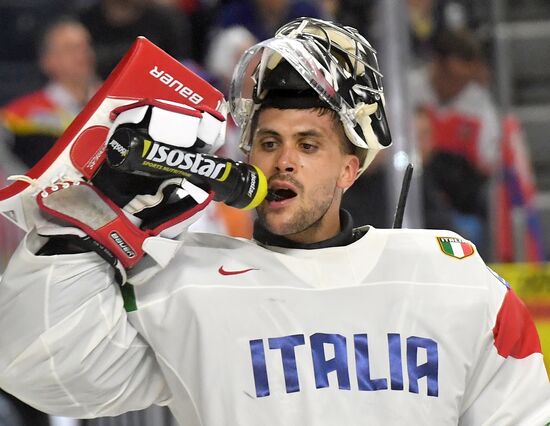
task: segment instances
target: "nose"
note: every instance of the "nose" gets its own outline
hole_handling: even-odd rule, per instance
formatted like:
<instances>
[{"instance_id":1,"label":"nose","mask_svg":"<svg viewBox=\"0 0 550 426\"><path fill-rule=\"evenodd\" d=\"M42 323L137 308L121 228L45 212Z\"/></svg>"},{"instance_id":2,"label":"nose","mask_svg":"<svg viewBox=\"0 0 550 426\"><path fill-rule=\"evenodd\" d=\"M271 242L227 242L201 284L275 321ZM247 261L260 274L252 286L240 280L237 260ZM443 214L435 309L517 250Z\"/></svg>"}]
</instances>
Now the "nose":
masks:
<instances>
[{"instance_id":1,"label":"nose","mask_svg":"<svg viewBox=\"0 0 550 426\"><path fill-rule=\"evenodd\" d=\"M276 162L275 166L277 171L290 173L296 170L296 163L297 159L295 151L293 148L286 145L283 145L280 150Z\"/></svg>"}]
</instances>

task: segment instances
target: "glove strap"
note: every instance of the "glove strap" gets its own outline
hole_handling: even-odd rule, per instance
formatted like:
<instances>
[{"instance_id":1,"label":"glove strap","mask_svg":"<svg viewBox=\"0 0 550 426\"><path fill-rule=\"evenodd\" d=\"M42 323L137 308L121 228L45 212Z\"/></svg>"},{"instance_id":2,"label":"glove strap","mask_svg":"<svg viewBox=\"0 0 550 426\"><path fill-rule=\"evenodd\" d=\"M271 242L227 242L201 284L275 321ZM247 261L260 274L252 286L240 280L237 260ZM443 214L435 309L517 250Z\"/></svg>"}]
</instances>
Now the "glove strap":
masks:
<instances>
[{"instance_id":1,"label":"glove strap","mask_svg":"<svg viewBox=\"0 0 550 426\"><path fill-rule=\"evenodd\" d=\"M36 256L46 256L83 253L94 251L109 264L113 267L115 275L116 282L121 285L127 281L127 277L126 272L120 261L106 248L90 237L86 235L82 237L75 234L67 234L63 235L59 234L52 236L48 235L45 231L39 229L38 234L42 236L49 237L48 241L36 252ZM76 228L65 227L64 231L69 231Z\"/></svg>"},{"instance_id":2,"label":"glove strap","mask_svg":"<svg viewBox=\"0 0 550 426\"><path fill-rule=\"evenodd\" d=\"M68 248L67 242L73 243L86 251L94 251L115 268L121 283L126 281L125 269L134 268L147 253L159 268L165 267L181 246L181 242L172 238L181 232L200 216L196 214L204 209L212 199L213 194L205 193L205 199L199 204L194 200L195 205L182 211L180 203L176 202L175 207L170 204L157 206L161 210L179 210L179 215L172 212L165 222L150 229L141 229L148 222L127 213L104 195L94 186L82 181L61 181L42 190L36 197L38 208L53 219L37 225L37 230L40 235L52 238L68 238L64 248ZM193 187L186 185L184 200L191 199ZM45 247L42 252L46 254L56 249ZM57 244L52 242L52 248Z\"/></svg>"},{"instance_id":3,"label":"glove strap","mask_svg":"<svg viewBox=\"0 0 550 426\"><path fill-rule=\"evenodd\" d=\"M78 182L63 182L46 188L37 195L37 202L40 210L63 222L68 223L80 229L116 256L125 268L130 268L136 264L144 254L142 247L143 241L150 235L146 232L141 230L127 218L123 211L90 184Z\"/></svg>"}]
</instances>

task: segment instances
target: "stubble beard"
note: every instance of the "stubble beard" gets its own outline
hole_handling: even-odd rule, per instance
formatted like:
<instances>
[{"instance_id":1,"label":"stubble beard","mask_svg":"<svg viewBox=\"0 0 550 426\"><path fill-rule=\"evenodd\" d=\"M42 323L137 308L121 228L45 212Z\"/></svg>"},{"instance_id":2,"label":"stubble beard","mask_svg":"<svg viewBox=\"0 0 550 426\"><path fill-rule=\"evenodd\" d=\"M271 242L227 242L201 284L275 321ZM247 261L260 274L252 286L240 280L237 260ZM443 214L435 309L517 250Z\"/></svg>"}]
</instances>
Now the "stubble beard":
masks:
<instances>
[{"instance_id":1,"label":"stubble beard","mask_svg":"<svg viewBox=\"0 0 550 426\"><path fill-rule=\"evenodd\" d=\"M336 187L332 192L326 191L313 197L313 201L310 206L301 206L293 213L291 217L282 224L273 224L269 219L270 213L263 204L257 210L259 221L267 230L276 235L289 236L307 231L312 231L321 226L324 217L334 201L336 194Z\"/></svg>"}]
</instances>

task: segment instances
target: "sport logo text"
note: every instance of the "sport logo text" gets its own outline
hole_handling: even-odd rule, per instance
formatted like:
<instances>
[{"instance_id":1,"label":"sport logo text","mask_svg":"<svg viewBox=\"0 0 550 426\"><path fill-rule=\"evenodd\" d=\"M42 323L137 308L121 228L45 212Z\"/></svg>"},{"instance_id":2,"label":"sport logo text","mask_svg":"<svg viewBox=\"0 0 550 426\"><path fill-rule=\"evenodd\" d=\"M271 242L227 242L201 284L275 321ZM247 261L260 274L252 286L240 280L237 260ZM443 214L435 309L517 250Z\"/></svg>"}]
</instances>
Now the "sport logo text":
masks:
<instances>
[{"instance_id":1,"label":"sport logo text","mask_svg":"<svg viewBox=\"0 0 550 426\"><path fill-rule=\"evenodd\" d=\"M203 157L200 153L194 153L172 148L168 146L157 143L152 143L149 149L145 149L143 154L145 157L142 165L147 167L187 176L191 174L213 179L217 179L224 176L227 168L231 164L224 162L220 163L208 158Z\"/></svg>"},{"instance_id":2,"label":"sport logo text","mask_svg":"<svg viewBox=\"0 0 550 426\"><path fill-rule=\"evenodd\" d=\"M160 81L167 86L171 88L176 92L194 104L199 104L205 99L190 88L186 86L181 82L173 77L169 74L162 70L160 70L155 64L154 68L149 71L149 74Z\"/></svg>"}]
</instances>

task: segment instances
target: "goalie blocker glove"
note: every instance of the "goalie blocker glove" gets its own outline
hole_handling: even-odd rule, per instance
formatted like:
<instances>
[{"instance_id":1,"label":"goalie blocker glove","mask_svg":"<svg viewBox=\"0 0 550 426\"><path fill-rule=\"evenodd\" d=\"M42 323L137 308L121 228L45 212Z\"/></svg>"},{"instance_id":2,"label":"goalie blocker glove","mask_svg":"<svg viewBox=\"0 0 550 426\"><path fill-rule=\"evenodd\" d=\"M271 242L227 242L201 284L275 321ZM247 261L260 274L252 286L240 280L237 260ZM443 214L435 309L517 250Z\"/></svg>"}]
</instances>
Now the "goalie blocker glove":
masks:
<instances>
[{"instance_id":1,"label":"goalie blocker glove","mask_svg":"<svg viewBox=\"0 0 550 426\"><path fill-rule=\"evenodd\" d=\"M128 280L133 284L139 284L167 265L181 244L178 240L173 239L199 218L199 213L212 201L214 194L207 186L191 182L183 177L157 178L129 174L113 169L104 158L90 181L60 180L40 191L36 198L38 206L49 219L37 224L38 234L52 239L39 254L56 254L94 250L115 267L117 280L123 284L127 279L126 270L131 269ZM191 151L208 152L218 149L223 142L225 129L225 116L221 113L210 109L154 100L144 100L115 109L110 116L114 120L107 141L119 126L130 127L173 146L186 148Z\"/></svg>"}]
</instances>

